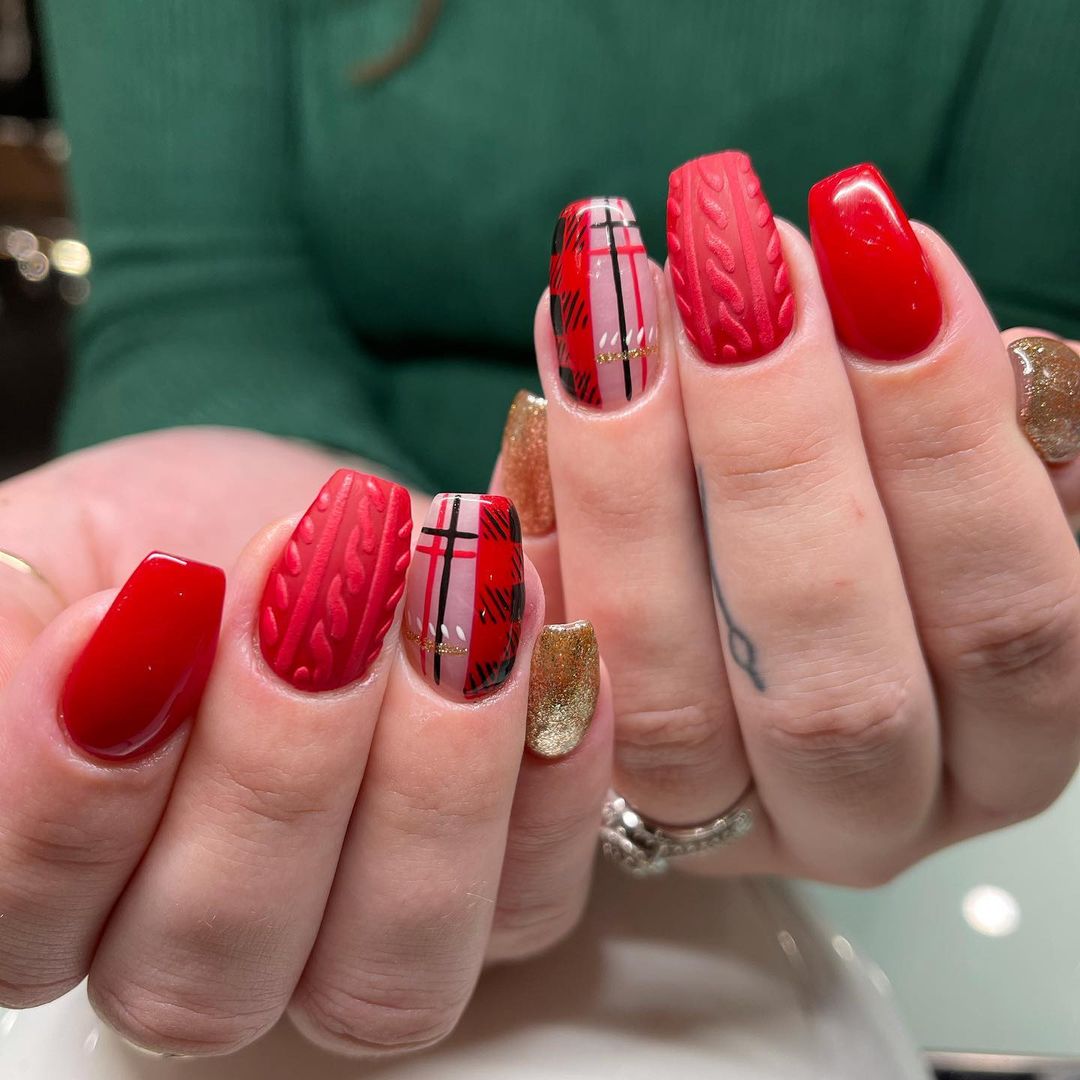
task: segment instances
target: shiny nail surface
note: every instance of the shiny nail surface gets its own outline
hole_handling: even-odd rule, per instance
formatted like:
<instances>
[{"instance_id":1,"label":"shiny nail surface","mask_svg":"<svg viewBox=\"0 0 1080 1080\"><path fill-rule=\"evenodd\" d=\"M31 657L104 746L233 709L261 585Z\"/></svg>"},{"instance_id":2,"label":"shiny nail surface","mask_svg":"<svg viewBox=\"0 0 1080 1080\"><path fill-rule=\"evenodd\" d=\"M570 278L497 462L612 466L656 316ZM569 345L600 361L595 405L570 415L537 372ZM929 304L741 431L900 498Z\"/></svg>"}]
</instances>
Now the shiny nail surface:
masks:
<instances>
[{"instance_id":1,"label":"shiny nail surface","mask_svg":"<svg viewBox=\"0 0 1080 1080\"><path fill-rule=\"evenodd\" d=\"M547 400L522 389L515 397L509 411L503 435L501 473L503 487L517 509L524 535L535 536L546 534L555 528L554 499L548 459L547 418Z\"/></svg>"},{"instance_id":2,"label":"shiny nail surface","mask_svg":"<svg viewBox=\"0 0 1080 1080\"><path fill-rule=\"evenodd\" d=\"M815 183L808 197L811 241L839 340L855 352L876 360L903 360L925 351L939 333L943 319L940 295L926 256L903 208L877 168L871 164L859 164Z\"/></svg>"},{"instance_id":3,"label":"shiny nail surface","mask_svg":"<svg viewBox=\"0 0 1080 1080\"><path fill-rule=\"evenodd\" d=\"M519 518L511 500L495 495L441 494L434 499L423 529L409 577L403 631L407 650L420 674L450 697L478 698L498 688L509 677L516 659L525 604L524 568Z\"/></svg>"},{"instance_id":4,"label":"shiny nail surface","mask_svg":"<svg viewBox=\"0 0 1080 1080\"><path fill-rule=\"evenodd\" d=\"M411 551L411 498L402 486L349 469L340 469L329 479L303 517L268 575L259 613L259 641L264 658L273 671L297 689L316 692L338 689L362 677L377 657L403 591Z\"/></svg>"},{"instance_id":5,"label":"shiny nail surface","mask_svg":"<svg viewBox=\"0 0 1080 1080\"><path fill-rule=\"evenodd\" d=\"M687 337L704 361L718 365L755 360L773 351L791 333L796 305L776 224L749 156L740 151L726 151L689 161L670 174L667 210L669 266L675 299Z\"/></svg>"},{"instance_id":6,"label":"shiny nail surface","mask_svg":"<svg viewBox=\"0 0 1080 1080\"><path fill-rule=\"evenodd\" d=\"M545 626L537 640L532 657L527 718L526 745L535 754L548 758L563 757L577 747L588 732L595 712L600 682L599 652L593 625L585 620L572 623Z\"/></svg>"},{"instance_id":7,"label":"shiny nail surface","mask_svg":"<svg viewBox=\"0 0 1080 1080\"><path fill-rule=\"evenodd\" d=\"M624 198L589 198L572 203L559 215L554 232L550 268L550 312L557 345L560 381L573 398L595 408L614 409L632 400L646 388L658 348L657 300L650 265L633 210Z\"/></svg>"},{"instance_id":8,"label":"shiny nail surface","mask_svg":"<svg viewBox=\"0 0 1080 1080\"><path fill-rule=\"evenodd\" d=\"M112 760L128 759L149 752L164 742L185 721L195 714L209 674L217 645L225 588L225 574L217 567L154 551L146 557L129 577L72 668L61 696L60 718L73 742L90 755Z\"/></svg>"},{"instance_id":9,"label":"shiny nail surface","mask_svg":"<svg viewBox=\"0 0 1080 1080\"><path fill-rule=\"evenodd\" d=\"M1025 433L1043 460L1053 464L1067 463L1080 455L1080 356L1061 340L1037 336L1029 336L1009 343L1008 352L1017 376L1019 395L1019 419Z\"/></svg>"}]
</instances>

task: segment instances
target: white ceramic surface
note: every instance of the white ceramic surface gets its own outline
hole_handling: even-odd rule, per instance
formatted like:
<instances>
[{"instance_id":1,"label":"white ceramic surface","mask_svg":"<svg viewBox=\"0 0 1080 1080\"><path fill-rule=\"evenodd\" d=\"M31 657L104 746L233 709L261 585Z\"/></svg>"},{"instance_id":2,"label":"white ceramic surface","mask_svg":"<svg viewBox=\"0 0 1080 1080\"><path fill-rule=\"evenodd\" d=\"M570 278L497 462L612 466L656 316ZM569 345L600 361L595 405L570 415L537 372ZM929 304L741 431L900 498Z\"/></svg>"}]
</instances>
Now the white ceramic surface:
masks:
<instances>
[{"instance_id":1,"label":"white ceramic surface","mask_svg":"<svg viewBox=\"0 0 1080 1080\"><path fill-rule=\"evenodd\" d=\"M882 973L859 960L847 940L820 929L780 886L765 882L701 882L676 876L654 881L633 881L604 869L585 923L570 941L539 961L488 972L456 1035L428 1054L379 1063L346 1062L312 1050L285 1024L243 1052L224 1059L198 1061L152 1057L128 1047L95 1020L81 987L54 1004L22 1013L0 1013L0 1076L6 1080L439 1080L657 1080L868 1080L924 1080L927 1074L897 1017Z\"/></svg>"}]
</instances>

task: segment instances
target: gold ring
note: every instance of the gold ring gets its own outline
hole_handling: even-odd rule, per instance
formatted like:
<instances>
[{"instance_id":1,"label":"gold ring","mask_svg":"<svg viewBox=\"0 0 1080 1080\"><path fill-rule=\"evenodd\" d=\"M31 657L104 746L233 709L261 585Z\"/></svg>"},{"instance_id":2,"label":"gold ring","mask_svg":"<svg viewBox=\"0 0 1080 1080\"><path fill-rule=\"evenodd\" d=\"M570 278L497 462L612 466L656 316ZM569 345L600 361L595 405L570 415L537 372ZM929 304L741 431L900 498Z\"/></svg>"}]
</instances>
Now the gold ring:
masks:
<instances>
[{"instance_id":1,"label":"gold ring","mask_svg":"<svg viewBox=\"0 0 1080 1080\"><path fill-rule=\"evenodd\" d=\"M45 587L62 606L66 606L67 602L51 581L30 562L11 552L0 548L0 565L5 567Z\"/></svg>"}]
</instances>

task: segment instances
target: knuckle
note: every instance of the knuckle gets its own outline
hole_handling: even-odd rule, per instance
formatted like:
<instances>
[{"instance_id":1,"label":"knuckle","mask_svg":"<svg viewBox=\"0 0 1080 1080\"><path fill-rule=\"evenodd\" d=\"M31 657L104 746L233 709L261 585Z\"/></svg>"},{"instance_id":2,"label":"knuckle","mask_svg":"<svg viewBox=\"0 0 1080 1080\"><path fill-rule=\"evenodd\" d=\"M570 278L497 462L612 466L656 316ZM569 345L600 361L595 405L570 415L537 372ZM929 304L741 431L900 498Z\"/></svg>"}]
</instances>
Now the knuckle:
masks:
<instances>
[{"instance_id":1,"label":"knuckle","mask_svg":"<svg viewBox=\"0 0 1080 1080\"><path fill-rule=\"evenodd\" d=\"M208 776L213 791L205 803L218 807L230 817L239 814L246 818L264 823L273 828L291 828L302 822L324 817L332 811L335 785L326 782L326 778L314 775L307 777L282 766L247 764L242 772L224 760L215 762Z\"/></svg>"},{"instance_id":2,"label":"knuckle","mask_svg":"<svg viewBox=\"0 0 1080 1080\"><path fill-rule=\"evenodd\" d=\"M110 873L119 867L126 867L138 852L136 846L124 838L118 839L97 828L99 821L88 825L76 820L56 820L44 815L32 820L16 818L0 825L0 850L6 863L17 865L45 865L59 869L78 871L80 875ZM120 833L123 837L123 830L113 830Z\"/></svg>"},{"instance_id":3,"label":"knuckle","mask_svg":"<svg viewBox=\"0 0 1080 1080\"><path fill-rule=\"evenodd\" d=\"M944 469L962 469L965 474L980 473L997 463L998 456L990 452L990 446L999 433L1000 423L997 414L988 414L982 406L973 404L968 415L952 415L949 424L941 424L936 414L921 422L915 417L913 424L881 450L882 466L895 473L925 474ZM955 478L950 483L955 488Z\"/></svg>"},{"instance_id":4,"label":"knuckle","mask_svg":"<svg viewBox=\"0 0 1080 1080\"><path fill-rule=\"evenodd\" d=\"M128 1041L147 1050L205 1056L221 1055L233 1052L248 1044L272 1026L281 1011L256 1008L247 1011L228 1006L227 1000L214 1001L209 990L205 996L197 996L180 987L164 985L156 987L126 981L118 984L108 980L95 979L92 972L89 987L90 1000L96 1012Z\"/></svg>"},{"instance_id":5,"label":"knuckle","mask_svg":"<svg viewBox=\"0 0 1080 1080\"><path fill-rule=\"evenodd\" d=\"M911 675L899 675L880 679L861 687L856 681L825 688L816 688L803 695L777 702L763 714L762 730L778 751L800 769L811 768L823 773L830 779L873 770L888 761L891 751L909 720L914 704Z\"/></svg>"},{"instance_id":6,"label":"knuckle","mask_svg":"<svg viewBox=\"0 0 1080 1080\"><path fill-rule=\"evenodd\" d=\"M426 839L460 836L505 819L508 811L506 803L506 785L512 782L505 777L490 775L490 763L478 763L477 768L447 769L442 775L400 776L382 795L382 808L387 824L404 837L412 839ZM470 776L470 783L462 783L462 775Z\"/></svg>"},{"instance_id":7,"label":"knuckle","mask_svg":"<svg viewBox=\"0 0 1080 1080\"><path fill-rule=\"evenodd\" d=\"M317 983L307 985L293 1007L301 1029L312 1041L340 1052L361 1055L393 1054L425 1049L441 1041L454 1030L464 1005L464 998L450 1001L437 989L407 985L379 978L361 989Z\"/></svg>"},{"instance_id":8,"label":"knuckle","mask_svg":"<svg viewBox=\"0 0 1080 1080\"><path fill-rule=\"evenodd\" d=\"M615 738L616 754L621 767L636 776L648 776L660 780L678 775L683 780L697 775L706 780L714 775L717 760L723 750L719 735L727 717L723 705L711 702L697 702L684 705L658 709L642 709L620 712L617 718Z\"/></svg>"},{"instance_id":9,"label":"knuckle","mask_svg":"<svg viewBox=\"0 0 1080 1080\"><path fill-rule=\"evenodd\" d=\"M1080 650L1080 593L1070 590L1047 600L1040 590L1001 609L963 625L955 625L945 630L954 669L959 675L973 675L979 678L1006 678L1047 676L1072 667Z\"/></svg>"},{"instance_id":10,"label":"knuckle","mask_svg":"<svg viewBox=\"0 0 1080 1080\"><path fill-rule=\"evenodd\" d=\"M37 978L21 977L12 977L12 972L0 972L0 1008L18 1010L40 1006L56 1000L71 990L81 982L83 973L68 977L43 981Z\"/></svg>"},{"instance_id":11,"label":"knuckle","mask_svg":"<svg viewBox=\"0 0 1080 1080\"><path fill-rule=\"evenodd\" d=\"M780 507L787 508L816 496L820 489L842 473L838 456L835 430L821 427L800 430L798 439L793 441L777 439L773 429L759 441L749 441L747 445L740 443L738 457L726 456L707 463L706 474L722 487L722 497L725 502L735 502L744 508L769 510Z\"/></svg>"},{"instance_id":12,"label":"knuckle","mask_svg":"<svg viewBox=\"0 0 1080 1080\"><path fill-rule=\"evenodd\" d=\"M489 959L502 960L521 960L538 955L556 946L568 937L580 922L583 913L585 895L577 903L514 897L500 898L494 921L488 952Z\"/></svg>"}]
</instances>

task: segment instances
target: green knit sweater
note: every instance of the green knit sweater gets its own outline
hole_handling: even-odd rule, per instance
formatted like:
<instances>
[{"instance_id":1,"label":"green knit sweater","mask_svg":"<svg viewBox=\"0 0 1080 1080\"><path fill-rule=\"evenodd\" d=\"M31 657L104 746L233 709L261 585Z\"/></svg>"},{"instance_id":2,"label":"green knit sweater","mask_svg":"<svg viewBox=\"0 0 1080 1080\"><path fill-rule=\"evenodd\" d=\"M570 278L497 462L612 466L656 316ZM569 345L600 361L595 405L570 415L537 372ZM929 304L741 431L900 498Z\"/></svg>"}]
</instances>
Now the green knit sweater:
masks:
<instances>
[{"instance_id":1,"label":"green knit sweater","mask_svg":"<svg viewBox=\"0 0 1080 1080\"><path fill-rule=\"evenodd\" d=\"M653 256L663 259L666 173L685 158L728 146L750 151L777 213L804 224L806 190L818 177L863 159L879 164L912 214L940 228L965 258L1003 325L1022 322L1080 336L1080 11L1072 0L447 0L426 44L408 60L374 81L355 81L355 67L392 53L413 27L418 7L410 0L50 0L45 7L59 107L73 147L72 174L77 215L94 257L93 294L80 319L75 374L62 429L65 449L160 425L214 423L254 427L358 451L428 488L474 489L486 482L509 398L520 385L534 385L530 321L546 277L551 223L566 201L589 194L625 194L634 204Z\"/></svg>"}]
</instances>

